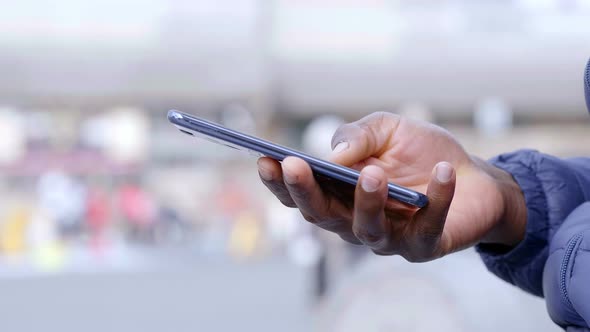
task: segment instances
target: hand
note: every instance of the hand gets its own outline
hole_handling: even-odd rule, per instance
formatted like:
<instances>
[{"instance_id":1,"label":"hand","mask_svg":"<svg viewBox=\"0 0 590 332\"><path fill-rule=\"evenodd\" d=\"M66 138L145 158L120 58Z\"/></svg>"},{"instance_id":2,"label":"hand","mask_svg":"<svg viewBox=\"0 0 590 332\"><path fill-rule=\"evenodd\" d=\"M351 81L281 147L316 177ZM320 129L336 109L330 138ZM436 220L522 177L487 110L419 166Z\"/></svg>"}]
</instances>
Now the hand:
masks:
<instances>
[{"instance_id":1,"label":"hand","mask_svg":"<svg viewBox=\"0 0 590 332\"><path fill-rule=\"evenodd\" d=\"M263 182L284 205L298 208L307 220L322 228L336 233L348 242L367 245L377 254L387 255L398 254L411 261L424 261L434 259L480 242L491 242L514 246L523 238L526 210L520 189L510 175L480 160L470 157L456 140L445 130L432 124L410 120L390 113L376 113L338 129L332 140L333 152L328 160L362 171L353 198L341 195L334 188L318 183L307 163L295 157L287 157L282 164L265 156L258 161L260 176ZM430 204L419 210L400 202L387 198L387 181L426 193Z\"/></svg>"}]
</instances>

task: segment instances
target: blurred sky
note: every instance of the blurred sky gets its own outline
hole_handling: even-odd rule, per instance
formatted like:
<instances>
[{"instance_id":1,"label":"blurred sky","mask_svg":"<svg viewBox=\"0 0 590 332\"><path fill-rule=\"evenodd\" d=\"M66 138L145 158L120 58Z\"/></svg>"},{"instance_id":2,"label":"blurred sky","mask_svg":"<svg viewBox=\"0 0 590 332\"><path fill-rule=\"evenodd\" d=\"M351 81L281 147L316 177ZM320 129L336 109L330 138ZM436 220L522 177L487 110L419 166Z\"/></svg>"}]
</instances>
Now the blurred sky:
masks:
<instances>
[{"instance_id":1,"label":"blurred sky","mask_svg":"<svg viewBox=\"0 0 590 332\"><path fill-rule=\"evenodd\" d=\"M196 101L215 101L234 98L261 98L287 112L309 114L327 111L353 115L355 110L391 107L404 102L423 102L442 115L467 114L481 98L500 97L508 101L516 112L523 114L552 114L557 110L574 117L583 106L579 77L590 48L590 28L586 23L590 13L588 0L498 1L423 0L419 1L384 0L308 1L281 0L265 1L152 1L60 1L49 3L30 1L13 2L0 15L0 67L5 74L0 79L0 95L4 100L21 104L42 98L85 97L91 102L93 97L127 99L147 103L168 98Z\"/></svg>"}]
</instances>

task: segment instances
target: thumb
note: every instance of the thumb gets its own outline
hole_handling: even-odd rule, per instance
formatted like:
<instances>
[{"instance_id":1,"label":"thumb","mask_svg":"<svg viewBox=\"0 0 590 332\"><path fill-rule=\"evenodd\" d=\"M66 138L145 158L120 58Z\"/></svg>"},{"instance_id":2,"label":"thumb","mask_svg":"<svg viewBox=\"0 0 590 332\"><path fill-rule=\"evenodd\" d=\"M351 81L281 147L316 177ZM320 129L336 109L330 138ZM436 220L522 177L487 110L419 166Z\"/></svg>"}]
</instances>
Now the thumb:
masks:
<instances>
[{"instance_id":1,"label":"thumb","mask_svg":"<svg viewBox=\"0 0 590 332\"><path fill-rule=\"evenodd\" d=\"M450 241L447 237L443 236L443 231L448 211L452 201L454 194L456 182L456 173L452 165L447 162L440 162L434 167L427 190L427 194L429 201L428 205L417 212L414 224L416 228L414 230L415 234L422 241L421 245L428 251L432 250L442 255L447 254L450 250Z\"/></svg>"},{"instance_id":2,"label":"thumb","mask_svg":"<svg viewBox=\"0 0 590 332\"><path fill-rule=\"evenodd\" d=\"M392 130L395 130L396 124L388 128L394 118L393 114L383 113L375 113L363 118L358 121L340 126L333 136L332 141L332 152L328 157L329 161L346 166L351 166L376 154L382 150L388 139Z\"/></svg>"}]
</instances>

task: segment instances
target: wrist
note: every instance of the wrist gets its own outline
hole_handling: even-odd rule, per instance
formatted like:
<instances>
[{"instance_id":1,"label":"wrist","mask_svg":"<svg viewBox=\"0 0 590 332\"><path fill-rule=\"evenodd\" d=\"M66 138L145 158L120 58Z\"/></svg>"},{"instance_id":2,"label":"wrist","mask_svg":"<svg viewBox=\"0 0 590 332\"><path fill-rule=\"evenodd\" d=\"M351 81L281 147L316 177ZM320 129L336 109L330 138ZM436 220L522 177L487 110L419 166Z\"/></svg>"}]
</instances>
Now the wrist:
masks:
<instances>
[{"instance_id":1,"label":"wrist","mask_svg":"<svg viewBox=\"0 0 590 332\"><path fill-rule=\"evenodd\" d=\"M502 217L498 225L501 228L504 235L502 244L510 246L515 246L523 240L525 235L527 219L527 212L526 203L523 192L518 184L514 179L511 174L497 168L499 172L504 173L504 179L500 180L498 185L502 193L504 209Z\"/></svg>"},{"instance_id":2,"label":"wrist","mask_svg":"<svg viewBox=\"0 0 590 332\"><path fill-rule=\"evenodd\" d=\"M524 239L527 219L527 215L526 202L522 190L511 174L480 159L477 163L492 179L500 207L499 212L494 219L492 229L484 236L480 242L485 243L492 243L504 245L510 247L514 247Z\"/></svg>"}]
</instances>

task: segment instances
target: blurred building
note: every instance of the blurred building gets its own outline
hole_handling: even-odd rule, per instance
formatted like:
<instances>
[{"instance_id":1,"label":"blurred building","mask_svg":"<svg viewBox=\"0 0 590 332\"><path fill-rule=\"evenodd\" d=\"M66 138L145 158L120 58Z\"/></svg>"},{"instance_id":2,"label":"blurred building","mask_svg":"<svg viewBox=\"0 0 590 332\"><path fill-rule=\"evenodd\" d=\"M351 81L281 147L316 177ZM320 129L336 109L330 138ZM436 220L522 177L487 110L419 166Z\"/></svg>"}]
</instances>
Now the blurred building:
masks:
<instances>
[{"instance_id":1,"label":"blurred building","mask_svg":"<svg viewBox=\"0 0 590 332\"><path fill-rule=\"evenodd\" d=\"M336 2L332 1L255 0L231 1L127 1L124 5L112 0L95 4L73 1L60 1L50 5L23 1L0 14L0 66L4 74L0 79L0 97L3 103L21 107L68 107L95 110L114 105L139 106L158 113L172 107L199 113L209 111L225 101L243 101L256 113L274 112L297 118L328 112L354 117L378 109L389 109L405 102L423 101L441 118L468 115L481 98L502 97L522 118L561 117L579 118L583 103L579 76L590 49L590 29L586 23L590 7L585 0L535 2L529 1L397 1L393 0Z\"/></svg>"}]
</instances>

